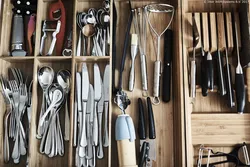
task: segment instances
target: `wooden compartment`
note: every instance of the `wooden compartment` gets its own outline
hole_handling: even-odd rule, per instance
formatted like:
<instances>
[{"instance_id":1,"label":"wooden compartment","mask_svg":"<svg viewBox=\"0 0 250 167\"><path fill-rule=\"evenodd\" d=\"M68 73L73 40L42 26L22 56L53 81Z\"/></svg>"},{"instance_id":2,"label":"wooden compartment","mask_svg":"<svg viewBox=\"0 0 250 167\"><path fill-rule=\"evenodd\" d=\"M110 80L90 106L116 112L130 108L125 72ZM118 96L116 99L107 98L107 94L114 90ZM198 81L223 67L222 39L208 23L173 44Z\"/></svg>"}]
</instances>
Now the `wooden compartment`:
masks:
<instances>
[{"instance_id":1,"label":"wooden compartment","mask_svg":"<svg viewBox=\"0 0 250 167\"><path fill-rule=\"evenodd\" d=\"M185 128L183 129L185 134L185 142L186 166L197 166L198 154L200 145L205 144L203 145L211 147L216 151L220 151L228 153L238 144L242 144L244 142L249 143L249 134L248 130L250 125L248 120L249 116L249 104L246 99L246 106L243 114L238 114L236 107L230 109L227 104L226 97L221 97L216 86L214 91L209 91L208 96L204 97L202 94L200 83L201 59L200 53L201 45L198 46L196 58L197 71L196 90L196 98L192 99L189 95L190 88L189 85L189 69L190 59L192 56L192 12L198 13L202 12L201 17L204 15L210 15L211 20L211 13L220 14L226 12L228 16L232 12L238 13L240 5L248 5L243 2L240 4L219 2L217 3L206 1L199 1L187 0L182 2L182 26L183 42L182 40L183 52L182 56L183 62L183 69L182 69L184 88L183 96L185 102L185 106L183 110ZM234 78L235 68L237 65L237 56L234 51L235 47L234 42L229 35L228 33L228 41L229 63L231 64L232 72L233 88L234 86ZM213 51L214 44L207 42L205 34L204 49L211 50L214 60L217 56L213 53L218 49L216 45ZM220 41L218 50L224 51L225 45L225 41ZM221 37L221 32L223 24L218 24L219 30L219 40L223 40ZM214 62L214 76L217 78L218 74L216 70L217 66L215 59ZM203 32L210 32L214 29L209 30L203 27ZM233 22L227 21L227 25L230 26ZM209 37L218 41L213 35ZM219 82L215 79L215 86ZM211 26L212 21L207 20ZM219 161L223 159L215 159ZM230 166L227 163L225 166ZM241 41L242 44L245 41Z\"/></svg>"}]
</instances>

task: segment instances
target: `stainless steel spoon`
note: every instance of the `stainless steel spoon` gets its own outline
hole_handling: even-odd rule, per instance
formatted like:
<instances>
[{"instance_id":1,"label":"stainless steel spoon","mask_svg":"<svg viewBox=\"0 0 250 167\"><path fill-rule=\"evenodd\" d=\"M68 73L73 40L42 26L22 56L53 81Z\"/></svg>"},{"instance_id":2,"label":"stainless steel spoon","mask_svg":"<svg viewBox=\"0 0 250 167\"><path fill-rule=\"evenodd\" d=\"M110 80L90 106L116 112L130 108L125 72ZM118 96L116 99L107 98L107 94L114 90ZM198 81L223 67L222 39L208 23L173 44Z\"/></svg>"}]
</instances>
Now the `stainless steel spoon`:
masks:
<instances>
[{"instance_id":1,"label":"stainless steel spoon","mask_svg":"<svg viewBox=\"0 0 250 167\"><path fill-rule=\"evenodd\" d=\"M68 99L67 101L68 94L70 90L71 78L71 73L67 70L60 70L57 74L57 81L59 85L62 85L60 86L64 89L65 97L65 124L64 135L64 139L65 141L69 141L69 137L70 133L69 135L70 122L68 110Z\"/></svg>"},{"instance_id":2,"label":"stainless steel spoon","mask_svg":"<svg viewBox=\"0 0 250 167\"><path fill-rule=\"evenodd\" d=\"M46 98L45 93L46 95L46 90L52 83L54 79L54 72L52 68L48 66L43 66L45 67L41 67L38 71L38 80L41 87L43 91L43 98L42 103L41 110L39 118L39 122L47 107L46 106ZM40 139L41 139L44 131L44 126L38 126L37 133L37 138Z\"/></svg>"}]
</instances>

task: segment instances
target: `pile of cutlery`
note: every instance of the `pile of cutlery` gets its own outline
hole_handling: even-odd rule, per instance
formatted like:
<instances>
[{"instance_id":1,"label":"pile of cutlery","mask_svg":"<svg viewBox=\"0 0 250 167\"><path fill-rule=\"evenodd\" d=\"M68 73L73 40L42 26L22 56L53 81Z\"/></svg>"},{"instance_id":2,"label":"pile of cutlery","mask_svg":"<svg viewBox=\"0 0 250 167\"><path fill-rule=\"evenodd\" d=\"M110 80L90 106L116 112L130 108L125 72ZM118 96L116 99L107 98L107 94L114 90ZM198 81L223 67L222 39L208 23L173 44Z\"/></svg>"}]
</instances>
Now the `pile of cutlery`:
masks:
<instances>
[{"instance_id":1,"label":"pile of cutlery","mask_svg":"<svg viewBox=\"0 0 250 167\"><path fill-rule=\"evenodd\" d=\"M76 96L75 101L74 124L74 139L73 143L76 148L75 166L95 166L96 162L96 157L101 160L104 156L103 147L109 147L108 130L108 119L109 97L109 87L110 65L106 65L104 73L103 80L102 80L99 67L95 62L93 69L94 69L94 86L90 83L89 78L89 74L87 64L83 63L81 72L76 72ZM105 108L104 125L104 134L102 137L102 120L103 108ZM97 150L95 149L97 145Z\"/></svg>"},{"instance_id":2,"label":"pile of cutlery","mask_svg":"<svg viewBox=\"0 0 250 167\"><path fill-rule=\"evenodd\" d=\"M53 83L54 79L54 70L48 66L44 66L39 69L38 74L38 79L39 83L43 90L43 98L37 132L37 139L41 139L40 148L40 152L45 154L49 157L53 157L58 155L63 156L64 154L64 145L59 114L62 106L66 100L65 111L65 129L64 138L66 141L69 140L69 120L67 102L67 96L70 86L70 81L71 75L68 70L60 70L57 74L57 83Z\"/></svg>"},{"instance_id":3,"label":"pile of cutlery","mask_svg":"<svg viewBox=\"0 0 250 167\"><path fill-rule=\"evenodd\" d=\"M91 8L86 12L81 12L77 13L76 18L76 23L79 29L79 34L77 46L77 51L76 55L79 56L92 56L90 55L97 56L105 56L109 54L108 46L110 43L110 18L109 5L109 1L105 1L103 4L103 8L99 9ZM85 40L88 39L87 41Z\"/></svg>"},{"instance_id":4,"label":"pile of cutlery","mask_svg":"<svg viewBox=\"0 0 250 167\"><path fill-rule=\"evenodd\" d=\"M31 95L32 81L27 88L27 83L24 79L21 70L16 68L10 68L10 70L14 78L15 79L8 79L1 76L0 77L1 88L1 92L4 98L6 105L6 110L4 118L4 143L3 145L4 149L3 153L5 163L9 162L10 157L9 146L9 138L13 138L14 144L13 150L11 156L15 164L19 163L21 155L26 155L27 151L27 146L28 148L27 142L29 135L29 127L31 116ZM23 118L26 111L27 115L28 121L25 128Z\"/></svg>"}]
</instances>

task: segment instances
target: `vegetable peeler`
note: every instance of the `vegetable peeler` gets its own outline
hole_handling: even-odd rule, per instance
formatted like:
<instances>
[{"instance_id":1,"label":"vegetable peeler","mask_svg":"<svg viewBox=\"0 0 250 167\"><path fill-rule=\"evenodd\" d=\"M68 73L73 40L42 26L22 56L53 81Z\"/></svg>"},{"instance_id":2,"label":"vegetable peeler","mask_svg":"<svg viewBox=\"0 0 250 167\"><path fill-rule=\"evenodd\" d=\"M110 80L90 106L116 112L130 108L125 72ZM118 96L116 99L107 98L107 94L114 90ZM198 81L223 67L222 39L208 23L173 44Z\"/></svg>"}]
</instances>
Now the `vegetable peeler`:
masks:
<instances>
[{"instance_id":1,"label":"vegetable peeler","mask_svg":"<svg viewBox=\"0 0 250 167\"><path fill-rule=\"evenodd\" d=\"M40 55L45 55L43 54L45 39L47 38L47 34L48 32L52 32L52 37L53 37L49 50L46 54L46 56L50 56L52 53L54 49L56 43L57 37L56 39L58 32L59 34L61 26L61 22L60 20L56 21L52 21L44 20L43 25L42 32L43 30L43 35L41 40L40 51ZM56 28L52 28L53 24L54 26L56 23Z\"/></svg>"}]
</instances>

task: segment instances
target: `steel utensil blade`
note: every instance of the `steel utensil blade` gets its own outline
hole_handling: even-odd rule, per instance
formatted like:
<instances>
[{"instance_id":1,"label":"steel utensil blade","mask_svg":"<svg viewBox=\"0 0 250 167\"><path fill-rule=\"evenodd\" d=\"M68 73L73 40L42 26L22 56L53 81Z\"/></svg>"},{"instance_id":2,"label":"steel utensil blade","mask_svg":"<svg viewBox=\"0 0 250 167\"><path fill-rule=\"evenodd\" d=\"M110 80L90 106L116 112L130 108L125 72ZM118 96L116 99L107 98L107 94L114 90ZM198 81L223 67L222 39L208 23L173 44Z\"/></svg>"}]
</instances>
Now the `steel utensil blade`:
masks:
<instances>
[{"instance_id":1,"label":"steel utensil blade","mask_svg":"<svg viewBox=\"0 0 250 167\"><path fill-rule=\"evenodd\" d=\"M104 96L103 91L104 93L103 87L104 87L102 83L101 86L101 97L98 103L98 113L102 113L103 112L104 102Z\"/></svg>"},{"instance_id":2,"label":"steel utensil blade","mask_svg":"<svg viewBox=\"0 0 250 167\"><path fill-rule=\"evenodd\" d=\"M83 63L82 68L82 101L86 101L88 100L89 86L89 78L88 69L86 63Z\"/></svg>"},{"instance_id":3,"label":"steel utensil blade","mask_svg":"<svg viewBox=\"0 0 250 167\"><path fill-rule=\"evenodd\" d=\"M103 84L103 90L104 88L103 92L104 92L103 94L105 103L107 101L109 101L110 89L109 82L110 84L110 65L108 65L110 64L106 65L104 73Z\"/></svg>"},{"instance_id":4,"label":"steel utensil blade","mask_svg":"<svg viewBox=\"0 0 250 167\"><path fill-rule=\"evenodd\" d=\"M99 101L101 97L101 90L102 84L100 72L99 66L95 63L94 66L94 97L95 101Z\"/></svg>"},{"instance_id":5,"label":"steel utensil blade","mask_svg":"<svg viewBox=\"0 0 250 167\"><path fill-rule=\"evenodd\" d=\"M77 91L77 105L78 111L81 111L82 110L81 99L81 77L80 73L77 72L76 77Z\"/></svg>"},{"instance_id":6,"label":"steel utensil blade","mask_svg":"<svg viewBox=\"0 0 250 167\"><path fill-rule=\"evenodd\" d=\"M89 114L93 112L94 106L94 90L92 85L90 83L89 88L89 92L87 104L87 112L85 113Z\"/></svg>"}]
</instances>

